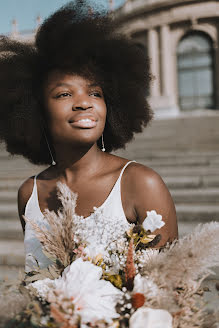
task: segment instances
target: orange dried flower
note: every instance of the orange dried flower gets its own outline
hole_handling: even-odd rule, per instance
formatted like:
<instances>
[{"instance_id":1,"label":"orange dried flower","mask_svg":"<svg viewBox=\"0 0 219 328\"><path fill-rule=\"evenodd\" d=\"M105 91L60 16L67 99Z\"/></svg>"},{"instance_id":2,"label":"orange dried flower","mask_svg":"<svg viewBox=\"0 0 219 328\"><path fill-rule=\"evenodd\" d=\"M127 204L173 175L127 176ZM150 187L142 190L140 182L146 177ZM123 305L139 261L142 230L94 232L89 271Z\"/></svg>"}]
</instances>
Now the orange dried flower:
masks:
<instances>
[{"instance_id":1,"label":"orange dried flower","mask_svg":"<svg viewBox=\"0 0 219 328\"><path fill-rule=\"evenodd\" d=\"M125 276L127 289L131 291L133 288L134 284L134 280L136 273L135 264L134 266L133 248L133 239L131 239L129 244L128 251L127 260L125 270Z\"/></svg>"},{"instance_id":2,"label":"orange dried flower","mask_svg":"<svg viewBox=\"0 0 219 328\"><path fill-rule=\"evenodd\" d=\"M143 306L145 302L145 296L141 293L136 293L132 295L132 299L131 300L132 306L136 309L137 309Z\"/></svg>"}]
</instances>

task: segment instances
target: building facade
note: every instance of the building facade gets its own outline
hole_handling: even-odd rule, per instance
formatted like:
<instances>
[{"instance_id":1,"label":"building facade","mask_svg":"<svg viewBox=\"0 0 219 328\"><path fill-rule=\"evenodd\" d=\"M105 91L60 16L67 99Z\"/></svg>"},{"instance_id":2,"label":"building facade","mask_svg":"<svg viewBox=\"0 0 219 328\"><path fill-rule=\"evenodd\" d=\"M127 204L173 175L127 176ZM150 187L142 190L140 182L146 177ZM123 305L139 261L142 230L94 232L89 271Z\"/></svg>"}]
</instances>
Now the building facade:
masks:
<instances>
[{"instance_id":1,"label":"building facade","mask_svg":"<svg viewBox=\"0 0 219 328\"><path fill-rule=\"evenodd\" d=\"M151 72L154 78L149 91L149 100L156 113L162 115L178 115L187 111L202 109L210 109L215 110L219 109L219 1L203 0L126 0L125 4L115 12L115 17L117 21L119 30L125 33L132 38L147 52L150 62Z\"/></svg>"}]
</instances>

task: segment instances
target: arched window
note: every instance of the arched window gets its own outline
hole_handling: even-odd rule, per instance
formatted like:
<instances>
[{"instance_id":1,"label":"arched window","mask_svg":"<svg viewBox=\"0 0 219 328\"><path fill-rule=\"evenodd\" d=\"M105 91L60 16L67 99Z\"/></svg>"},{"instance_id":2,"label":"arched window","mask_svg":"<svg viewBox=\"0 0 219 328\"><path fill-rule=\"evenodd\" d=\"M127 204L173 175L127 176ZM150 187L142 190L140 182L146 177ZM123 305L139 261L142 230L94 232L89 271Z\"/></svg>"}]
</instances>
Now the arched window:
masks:
<instances>
[{"instance_id":1,"label":"arched window","mask_svg":"<svg viewBox=\"0 0 219 328\"><path fill-rule=\"evenodd\" d=\"M214 108L214 98L213 53L213 47L211 39L203 33L196 32L185 36L179 43L177 52L178 62L178 78L179 100L179 106L183 110L210 108Z\"/></svg>"}]
</instances>

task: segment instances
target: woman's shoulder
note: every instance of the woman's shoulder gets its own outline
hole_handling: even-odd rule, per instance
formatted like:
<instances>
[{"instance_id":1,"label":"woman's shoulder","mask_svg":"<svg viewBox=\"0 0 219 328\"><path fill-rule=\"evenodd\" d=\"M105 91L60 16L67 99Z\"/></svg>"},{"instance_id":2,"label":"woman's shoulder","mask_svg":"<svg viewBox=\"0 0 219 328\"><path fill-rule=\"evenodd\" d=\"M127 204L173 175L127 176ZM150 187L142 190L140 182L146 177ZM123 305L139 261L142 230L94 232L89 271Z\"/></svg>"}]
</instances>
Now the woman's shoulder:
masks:
<instances>
[{"instance_id":1,"label":"woman's shoulder","mask_svg":"<svg viewBox=\"0 0 219 328\"><path fill-rule=\"evenodd\" d=\"M34 183L34 176L30 176L32 177L27 178L20 186L18 190L18 200L19 198L26 199L28 200L32 192Z\"/></svg>"},{"instance_id":2,"label":"woman's shoulder","mask_svg":"<svg viewBox=\"0 0 219 328\"><path fill-rule=\"evenodd\" d=\"M20 186L18 190L18 202L21 201L21 202L26 204L32 193L34 185L34 179L36 176L36 175L35 175L27 178ZM48 173L48 168L43 170L37 174L37 177L39 176L42 177L46 177L46 176Z\"/></svg>"},{"instance_id":3,"label":"woman's shoulder","mask_svg":"<svg viewBox=\"0 0 219 328\"><path fill-rule=\"evenodd\" d=\"M160 246L164 245L167 241L173 240L178 237L177 227L176 212L173 200L169 191L167 187L159 174L151 168L147 166L140 163L134 162L129 165L125 171L124 178L122 183L128 203L131 203L133 208L135 209L135 215L139 223L143 222L146 216L147 211L155 210L158 214L162 215L165 227L156 232L162 234L162 240L159 245Z\"/></svg>"},{"instance_id":4,"label":"woman's shoulder","mask_svg":"<svg viewBox=\"0 0 219 328\"><path fill-rule=\"evenodd\" d=\"M141 163L135 162L131 162L126 168L123 175L123 185L125 190L129 191L138 198L140 194L143 195L150 193L151 194L160 193L164 194L169 192L163 180L160 175L156 171L149 167ZM120 161L125 160L122 165L124 167L125 163L133 160L123 159L125 158L118 157L117 160Z\"/></svg>"},{"instance_id":5,"label":"woman's shoulder","mask_svg":"<svg viewBox=\"0 0 219 328\"><path fill-rule=\"evenodd\" d=\"M34 176L30 176L32 177L27 178L21 185L18 190L17 197L18 208L18 212L23 230L24 232L25 227L25 223L23 217L21 216L23 216L25 212L25 208L28 201L32 193L34 182Z\"/></svg>"},{"instance_id":6,"label":"woman's shoulder","mask_svg":"<svg viewBox=\"0 0 219 328\"><path fill-rule=\"evenodd\" d=\"M128 162L132 162L126 167L126 169L124 173L124 178L128 184L129 183L132 187L136 187L142 185L142 184L146 187L150 187L155 184L162 184L164 183L161 177L156 171L149 167L143 164L136 161L131 160L116 156L118 161L122 161L121 162L123 166Z\"/></svg>"}]
</instances>

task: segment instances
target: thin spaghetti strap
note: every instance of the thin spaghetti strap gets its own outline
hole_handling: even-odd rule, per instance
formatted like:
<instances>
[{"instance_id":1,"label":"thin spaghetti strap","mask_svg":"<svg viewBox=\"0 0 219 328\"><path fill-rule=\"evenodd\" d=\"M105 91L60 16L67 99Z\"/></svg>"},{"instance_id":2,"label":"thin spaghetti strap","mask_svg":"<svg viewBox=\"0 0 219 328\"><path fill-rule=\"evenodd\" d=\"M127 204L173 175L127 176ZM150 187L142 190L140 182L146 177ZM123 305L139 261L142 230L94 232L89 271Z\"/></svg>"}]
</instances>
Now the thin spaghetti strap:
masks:
<instances>
[{"instance_id":1,"label":"thin spaghetti strap","mask_svg":"<svg viewBox=\"0 0 219 328\"><path fill-rule=\"evenodd\" d=\"M126 163L121 171L119 178L120 179L121 178L124 171L129 164L133 162L137 162L135 160L131 160L133 161L130 161Z\"/></svg>"},{"instance_id":2,"label":"thin spaghetti strap","mask_svg":"<svg viewBox=\"0 0 219 328\"><path fill-rule=\"evenodd\" d=\"M36 182L37 176L40 174L36 174L34 177L34 188L36 186Z\"/></svg>"}]
</instances>

